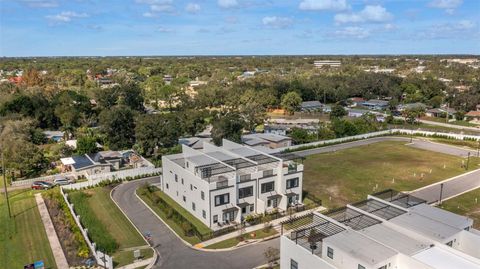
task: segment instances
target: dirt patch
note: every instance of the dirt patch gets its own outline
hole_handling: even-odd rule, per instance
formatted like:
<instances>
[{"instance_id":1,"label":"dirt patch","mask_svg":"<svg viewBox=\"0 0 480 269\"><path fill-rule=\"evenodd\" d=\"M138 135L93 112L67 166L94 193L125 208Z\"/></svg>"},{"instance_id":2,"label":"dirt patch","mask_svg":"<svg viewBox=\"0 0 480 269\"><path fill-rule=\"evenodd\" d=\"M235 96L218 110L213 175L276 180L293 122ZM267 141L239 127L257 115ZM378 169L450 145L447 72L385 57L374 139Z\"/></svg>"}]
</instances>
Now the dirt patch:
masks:
<instances>
[{"instance_id":1,"label":"dirt patch","mask_svg":"<svg viewBox=\"0 0 480 269\"><path fill-rule=\"evenodd\" d=\"M67 222L65 214L61 209L59 203L54 199L50 199L44 196L45 203L52 221L58 237L59 237L60 243L65 254L69 265L72 266L77 266L84 265L85 258L79 257L78 254L79 245L76 239L74 233L70 229Z\"/></svg>"}]
</instances>

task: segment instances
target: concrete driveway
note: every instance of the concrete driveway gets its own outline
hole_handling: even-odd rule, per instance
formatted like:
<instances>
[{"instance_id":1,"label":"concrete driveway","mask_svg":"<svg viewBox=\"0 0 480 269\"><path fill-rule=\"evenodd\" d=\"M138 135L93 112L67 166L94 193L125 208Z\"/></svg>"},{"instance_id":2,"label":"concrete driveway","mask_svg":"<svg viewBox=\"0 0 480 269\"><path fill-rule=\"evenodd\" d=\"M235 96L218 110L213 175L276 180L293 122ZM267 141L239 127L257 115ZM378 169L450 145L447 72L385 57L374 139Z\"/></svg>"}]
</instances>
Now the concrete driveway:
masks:
<instances>
[{"instance_id":1,"label":"concrete driveway","mask_svg":"<svg viewBox=\"0 0 480 269\"><path fill-rule=\"evenodd\" d=\"M152 235L153 246L159 254L159 258L154 268L170 268L181 269L185 268L208 269L214 268L223 269L249 269L267 263L263 253L269 246L274 247L279 249L279 238L230 251L210 252L193 249L186 245L135 196L135 191L139 186L148 182L151 183L158 181L158 178L150 178L125 183L116 188L112 194L113 198L134 224L142 233L149 231Z\"/></svg>"}]
</instances>

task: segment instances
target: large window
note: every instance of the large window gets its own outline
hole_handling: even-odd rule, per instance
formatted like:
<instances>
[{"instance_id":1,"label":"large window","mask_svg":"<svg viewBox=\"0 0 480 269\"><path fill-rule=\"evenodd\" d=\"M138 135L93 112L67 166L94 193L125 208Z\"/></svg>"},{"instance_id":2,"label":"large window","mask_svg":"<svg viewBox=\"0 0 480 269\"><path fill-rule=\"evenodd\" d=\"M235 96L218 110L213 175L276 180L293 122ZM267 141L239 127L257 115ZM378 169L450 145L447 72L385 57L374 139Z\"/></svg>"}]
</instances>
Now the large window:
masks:
<instances>
[{"instance_id":1,"label":"large window","mask_svg":"<svg viewBox=\"0 0 480 269\"><path fill-rule=\"evenodd\" d=\"M205 194L202 190L201 192L201 199L204 200L205 200Z\"/></svg>"},{"instance_id":2,"label":"large window","mask_svg":"<svg viewBox=\"0 0 480 269\"><path fill-rule=\"evenodd\" d=\"M215 206L219 206L221 205L228 204L229 202L229 193L225 193L227 194L223 194L215 196Z\"/></svg>"},{"instance_id":3,"label":"large window","mask_svg":"<svg viewBox=\"0 0 480 269\"><path fill-rule=\"evenodd\" d=\"M286 182L286 189L294 188L299 186L299 179L298 177L296 178L288 179Z\"/></svg>"},{"instance_id":4,"label":"large window","mask_svg":"<svg viewBox=\"0 0 480 269\"><path fill-rule=\"evenodd\" d=\"M298 269L298 264L295 260L291 259L290 262L290 269Z\"/></svg>"},{"instance_id":5,"label":"large window","mask_svg":"<svg viewBox=\"0 0 480 269\"><path fill-rule=\"evenodd\" d=\"M360 264L358 264L358 269L365 269L365 267Z\"/></svg>"},{"instance_id":6,"label":"large window","mask_svg":"<svg viewBox=\"0 0 480 269\"><path fill-rule=\"evenodd\" d=\"M238 195L239 199L248 197L253 196L253 186L249 186L251 187L240 188L238 191Z\"/></svg>"},{"instance_id":7,"label":"large window","mask_svg":"<svg viewBox=\"0 0 480 269\"><path fill-rule=\"evenodd\" d=\"M333 259L334 251L332 248L328 247L327 248L327 256L332 259Z\"/></svg>"},{"instance_id":8,"label":"large window","mask_svg":"<svg viewBox=\"0 0 480 269\"><path fill-rule=\"evenodd\" d=\"M261 193L264 193L274 191L275 184L274 184L275 182L273 181L271 182L269 182L261 184Z\"/></svg>"}]
</instances>

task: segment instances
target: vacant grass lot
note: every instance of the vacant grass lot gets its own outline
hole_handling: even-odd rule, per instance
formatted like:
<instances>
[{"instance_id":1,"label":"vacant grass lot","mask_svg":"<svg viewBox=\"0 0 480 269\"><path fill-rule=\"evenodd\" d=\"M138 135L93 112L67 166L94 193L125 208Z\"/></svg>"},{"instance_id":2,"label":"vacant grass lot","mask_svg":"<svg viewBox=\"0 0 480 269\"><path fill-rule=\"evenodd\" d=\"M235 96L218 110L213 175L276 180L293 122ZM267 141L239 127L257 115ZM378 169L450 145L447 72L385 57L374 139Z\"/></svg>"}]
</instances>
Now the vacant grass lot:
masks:
<instances>
[{"instance_id":1,"label":"vacant grass lot","mask_svg":"<svg viewBox=\"0 0 480 269\"><path fill-rule=\"evenodd\" d=\"M448 200L442 203L440 207L451 212L469 217L474 220L474 226L476 229L480 229L480 188L475 190L471 191L464 194Z\"/></svg>"},{"instance_id":2,"label":"vacant grass lot","mask_svg":"<svg viewBox=\"0 0 480 269\"><path fill-rule=\"evenodd\" d=\"M111 188L107 187L99 187L97 188L86 190L79 192L74 192L69 195L73 203L85 203L89 210L85 214L90 214L89 218L95 218L98 222L94 225L102 227L95 227L99 231L104 231L117 243L118 247L113 254L114 262L115 266L120 266L133 262L133 250L123 251L126 249L138 247L147 245L142 236L133 226L111 199L110 194ZM143 251L147 258L152 256L152 253L149 249ZM86 199L86 201L79 202L78 199ZM93 226L88 229L93 233ZM86 195L80 195L82 192Z\"/></svg>"},{"instance_id":3,"label":"vacant grass lot","mask_svg":"<svg viewBox=\"0 0 480 269\"><path fill-rule=\"evenodd\" d=\"M463 158L414 148L406 146L404 142L382 142L373 144L344 150L331 153L312 155L305 160L305 164L303 187L305 191L321 199L324 206L331 208L345 205L347 203L365 199L367 194L389 188L404 191L412 190L454 176L467 172L461 167ZM479 158L471 158L470 169L478 169Z\"/></svg>"},{"instance_id":4,"label":"vacant grass lot","mask_svg":"<svg viewBox=\"0 0 480 269\"><path fill-rule=\"evenodd\" d=\"M45 264L45 268L56 268L55 262L53 256L47 237L35 200L33 191L29 190L25 191L17 191L10 193L10 200L13 218L9 219L8 214L5 197L3 193L0 196L0 268L21 268L25 265L36 261L43 260Z\"/></svg>"}]
</instances>

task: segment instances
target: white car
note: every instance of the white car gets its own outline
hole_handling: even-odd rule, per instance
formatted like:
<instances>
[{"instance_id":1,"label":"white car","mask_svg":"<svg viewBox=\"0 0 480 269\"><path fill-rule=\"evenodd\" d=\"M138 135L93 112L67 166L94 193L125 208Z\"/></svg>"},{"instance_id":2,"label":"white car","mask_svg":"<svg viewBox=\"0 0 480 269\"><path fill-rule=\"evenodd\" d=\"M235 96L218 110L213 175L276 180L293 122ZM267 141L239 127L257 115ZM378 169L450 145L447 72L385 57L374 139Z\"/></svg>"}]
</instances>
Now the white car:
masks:
<instances>
[{"instance_id":1,"label":"white car","mask_svg":"<svg viewBox=\"0 0 480 269\"><path fill-rule=\"evenodd\" d=\"M64 177L60 178L55 178L53 182L55 186L56 185L66 185L74 183L74 181L72 180L70 180Z\"/></svg>"}]
</instances>

